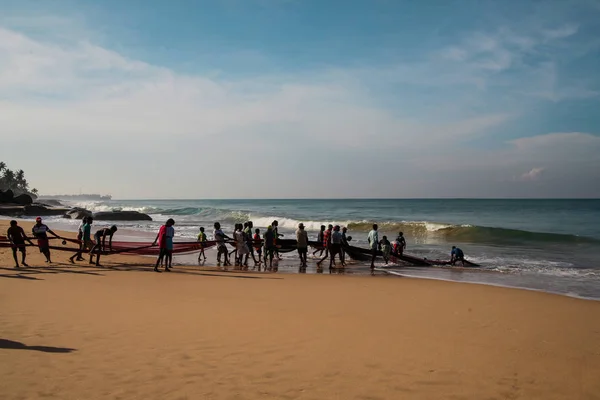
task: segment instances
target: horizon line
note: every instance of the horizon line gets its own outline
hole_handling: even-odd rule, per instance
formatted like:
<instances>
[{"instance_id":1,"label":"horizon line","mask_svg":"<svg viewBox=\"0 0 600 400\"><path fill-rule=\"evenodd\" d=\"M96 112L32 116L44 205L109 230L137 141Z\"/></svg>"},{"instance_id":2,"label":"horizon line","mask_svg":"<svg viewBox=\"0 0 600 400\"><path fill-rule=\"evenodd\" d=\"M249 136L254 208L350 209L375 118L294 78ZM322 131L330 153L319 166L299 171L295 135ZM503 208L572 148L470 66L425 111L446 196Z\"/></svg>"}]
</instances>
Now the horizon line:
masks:
<instances>
[{"instance_id":1,"label":"horizon line","mask_svg":"<svg viewBox=\"0 0 600 400\"><path fill-rule=\"evenodd\" d=\"M371 197L324 198L310 198L305 198L112 198L111 201L120 200L130 201L139 200L170 201L275 201L288 200L292 201L297 200L329 200L333 201L358 200L600 200L600 197Z\"/></svg>"}]
</instances>

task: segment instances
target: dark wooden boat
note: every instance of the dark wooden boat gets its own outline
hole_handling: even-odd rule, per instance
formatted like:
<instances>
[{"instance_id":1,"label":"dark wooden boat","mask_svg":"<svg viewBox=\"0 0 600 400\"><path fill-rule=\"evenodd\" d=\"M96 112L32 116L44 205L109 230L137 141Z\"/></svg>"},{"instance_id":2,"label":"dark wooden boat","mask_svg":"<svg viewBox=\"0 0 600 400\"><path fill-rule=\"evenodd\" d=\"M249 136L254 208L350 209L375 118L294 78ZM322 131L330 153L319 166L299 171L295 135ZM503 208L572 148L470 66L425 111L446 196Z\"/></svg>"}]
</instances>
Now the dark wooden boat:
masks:
<instances>
[{"instance_id":1,"label":"dark wooden boat","mask_svg":"<svg viewBox=\"0 0 600 400\"><path fill-rule=\"evenodd\" d=\"M407 262L414 265L421 266L451 265L450 261L444 260L431 260L405 254L402 255L391 252L390 257L399 260ZM362 248L354 246L345 246L344 251L353 259L359 261L370 261L372 257L372 250L370 249ZM472 267L478 267L481 265L465 260L465 265ZM383 253L379 250L377 250L377 257L383 257Z\"/></svg>"}]
</instances>

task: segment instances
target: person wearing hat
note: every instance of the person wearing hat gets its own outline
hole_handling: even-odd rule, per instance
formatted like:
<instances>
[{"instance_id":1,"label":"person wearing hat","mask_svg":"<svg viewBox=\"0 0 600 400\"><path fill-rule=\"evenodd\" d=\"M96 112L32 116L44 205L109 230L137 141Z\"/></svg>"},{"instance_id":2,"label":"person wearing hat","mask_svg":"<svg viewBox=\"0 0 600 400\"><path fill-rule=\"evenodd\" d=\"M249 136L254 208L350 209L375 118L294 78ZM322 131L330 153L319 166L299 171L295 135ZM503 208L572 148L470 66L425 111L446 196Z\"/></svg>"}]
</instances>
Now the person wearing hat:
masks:
<instances>
[{"instance_id":1,"label":"person wearing hat","mask_svg":"<svg viewBox=\"0 0 600 400\"><path fill-rule=\"evenodd\" d=\"M308 239L308 235L304 228L305 228L303 223L300 223L296 231L297 249L300 258L301 264L301 268L306 268L307 266Z\"/></svg>"},{"instance_id":2,"label":"person wearing hat","mask_svg":"<svg viewBox=\"0 0 600 400\"><path fill-rule=\"evenodd\" d=\"M51 258L49 242L48 233L52 234L55 238L61 238L53 232L48 226L42 223L42 218L37 216L36 220L36 224L32 228L32 232L34 236L37 240L40 251L46 258L46 263L51 263Z\"/></svg>"},{"instance_id":3,"label":"person wearing hat","mask_svg":"<svg viewBox=\"0 0 600 400\"><path fill-rule=\"evenodd\" d=\"M18 226L17 221L13 220L10 222L10 226L7 231L7 237L10 242L12 250L15 263L15 268L19 268L19 265L17 255L17 251L20 251L22 255L22 266L28 266L25 261L26 259L26 252L25 241L28 241L32 246L33 244L31 241L26 235L22 227Z\"/></svg>"}]
</instances>

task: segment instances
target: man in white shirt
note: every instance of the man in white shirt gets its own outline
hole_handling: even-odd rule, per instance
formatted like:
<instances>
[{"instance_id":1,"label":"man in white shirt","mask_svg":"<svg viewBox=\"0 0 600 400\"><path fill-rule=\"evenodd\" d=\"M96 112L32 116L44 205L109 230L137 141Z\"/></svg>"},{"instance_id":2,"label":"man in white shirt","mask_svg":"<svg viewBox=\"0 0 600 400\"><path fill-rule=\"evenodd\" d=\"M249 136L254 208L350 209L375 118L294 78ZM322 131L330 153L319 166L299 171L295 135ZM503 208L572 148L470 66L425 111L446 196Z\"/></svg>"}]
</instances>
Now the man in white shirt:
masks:
<instances>
[{"instance_id":1,"label":"man in white shirt","mask_svg":"<svg viewBox=\"0 0 600 400\"><path fill-rule=\"evenodd\" d=\"M378 232L378 228L377 224L373 224L373 229L369 232L368 237L369 245L372 252L371 271L373 275L375 266L374 264L379 246Z\"/></svg>"}]
</instances>

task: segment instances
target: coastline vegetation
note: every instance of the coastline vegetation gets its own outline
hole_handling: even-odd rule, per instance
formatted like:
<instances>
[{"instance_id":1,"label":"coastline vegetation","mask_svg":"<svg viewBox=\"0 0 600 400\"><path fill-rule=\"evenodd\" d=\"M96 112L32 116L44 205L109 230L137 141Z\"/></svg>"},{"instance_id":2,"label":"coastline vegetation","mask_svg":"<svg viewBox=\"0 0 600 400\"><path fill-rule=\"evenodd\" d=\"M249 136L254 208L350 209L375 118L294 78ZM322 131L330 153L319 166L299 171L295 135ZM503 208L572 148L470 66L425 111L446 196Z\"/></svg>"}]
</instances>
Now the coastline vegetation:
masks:
<instances>
[{"instance_id":1,"label":"coastline vegetation","mask_svg":"<svg viewBox=\"0 0 600 400\"><path fill-rule=\"evenodd\" d=\"M12 190L15 195L23 194L24 193L36 196L38 195L38 190L35 188L29 189L29 184L25 176L25 172L21 169L14 171L8 168L5 162L0 161L0 190L4 191L8 190Z\"/></svg>"}]
</instances>

